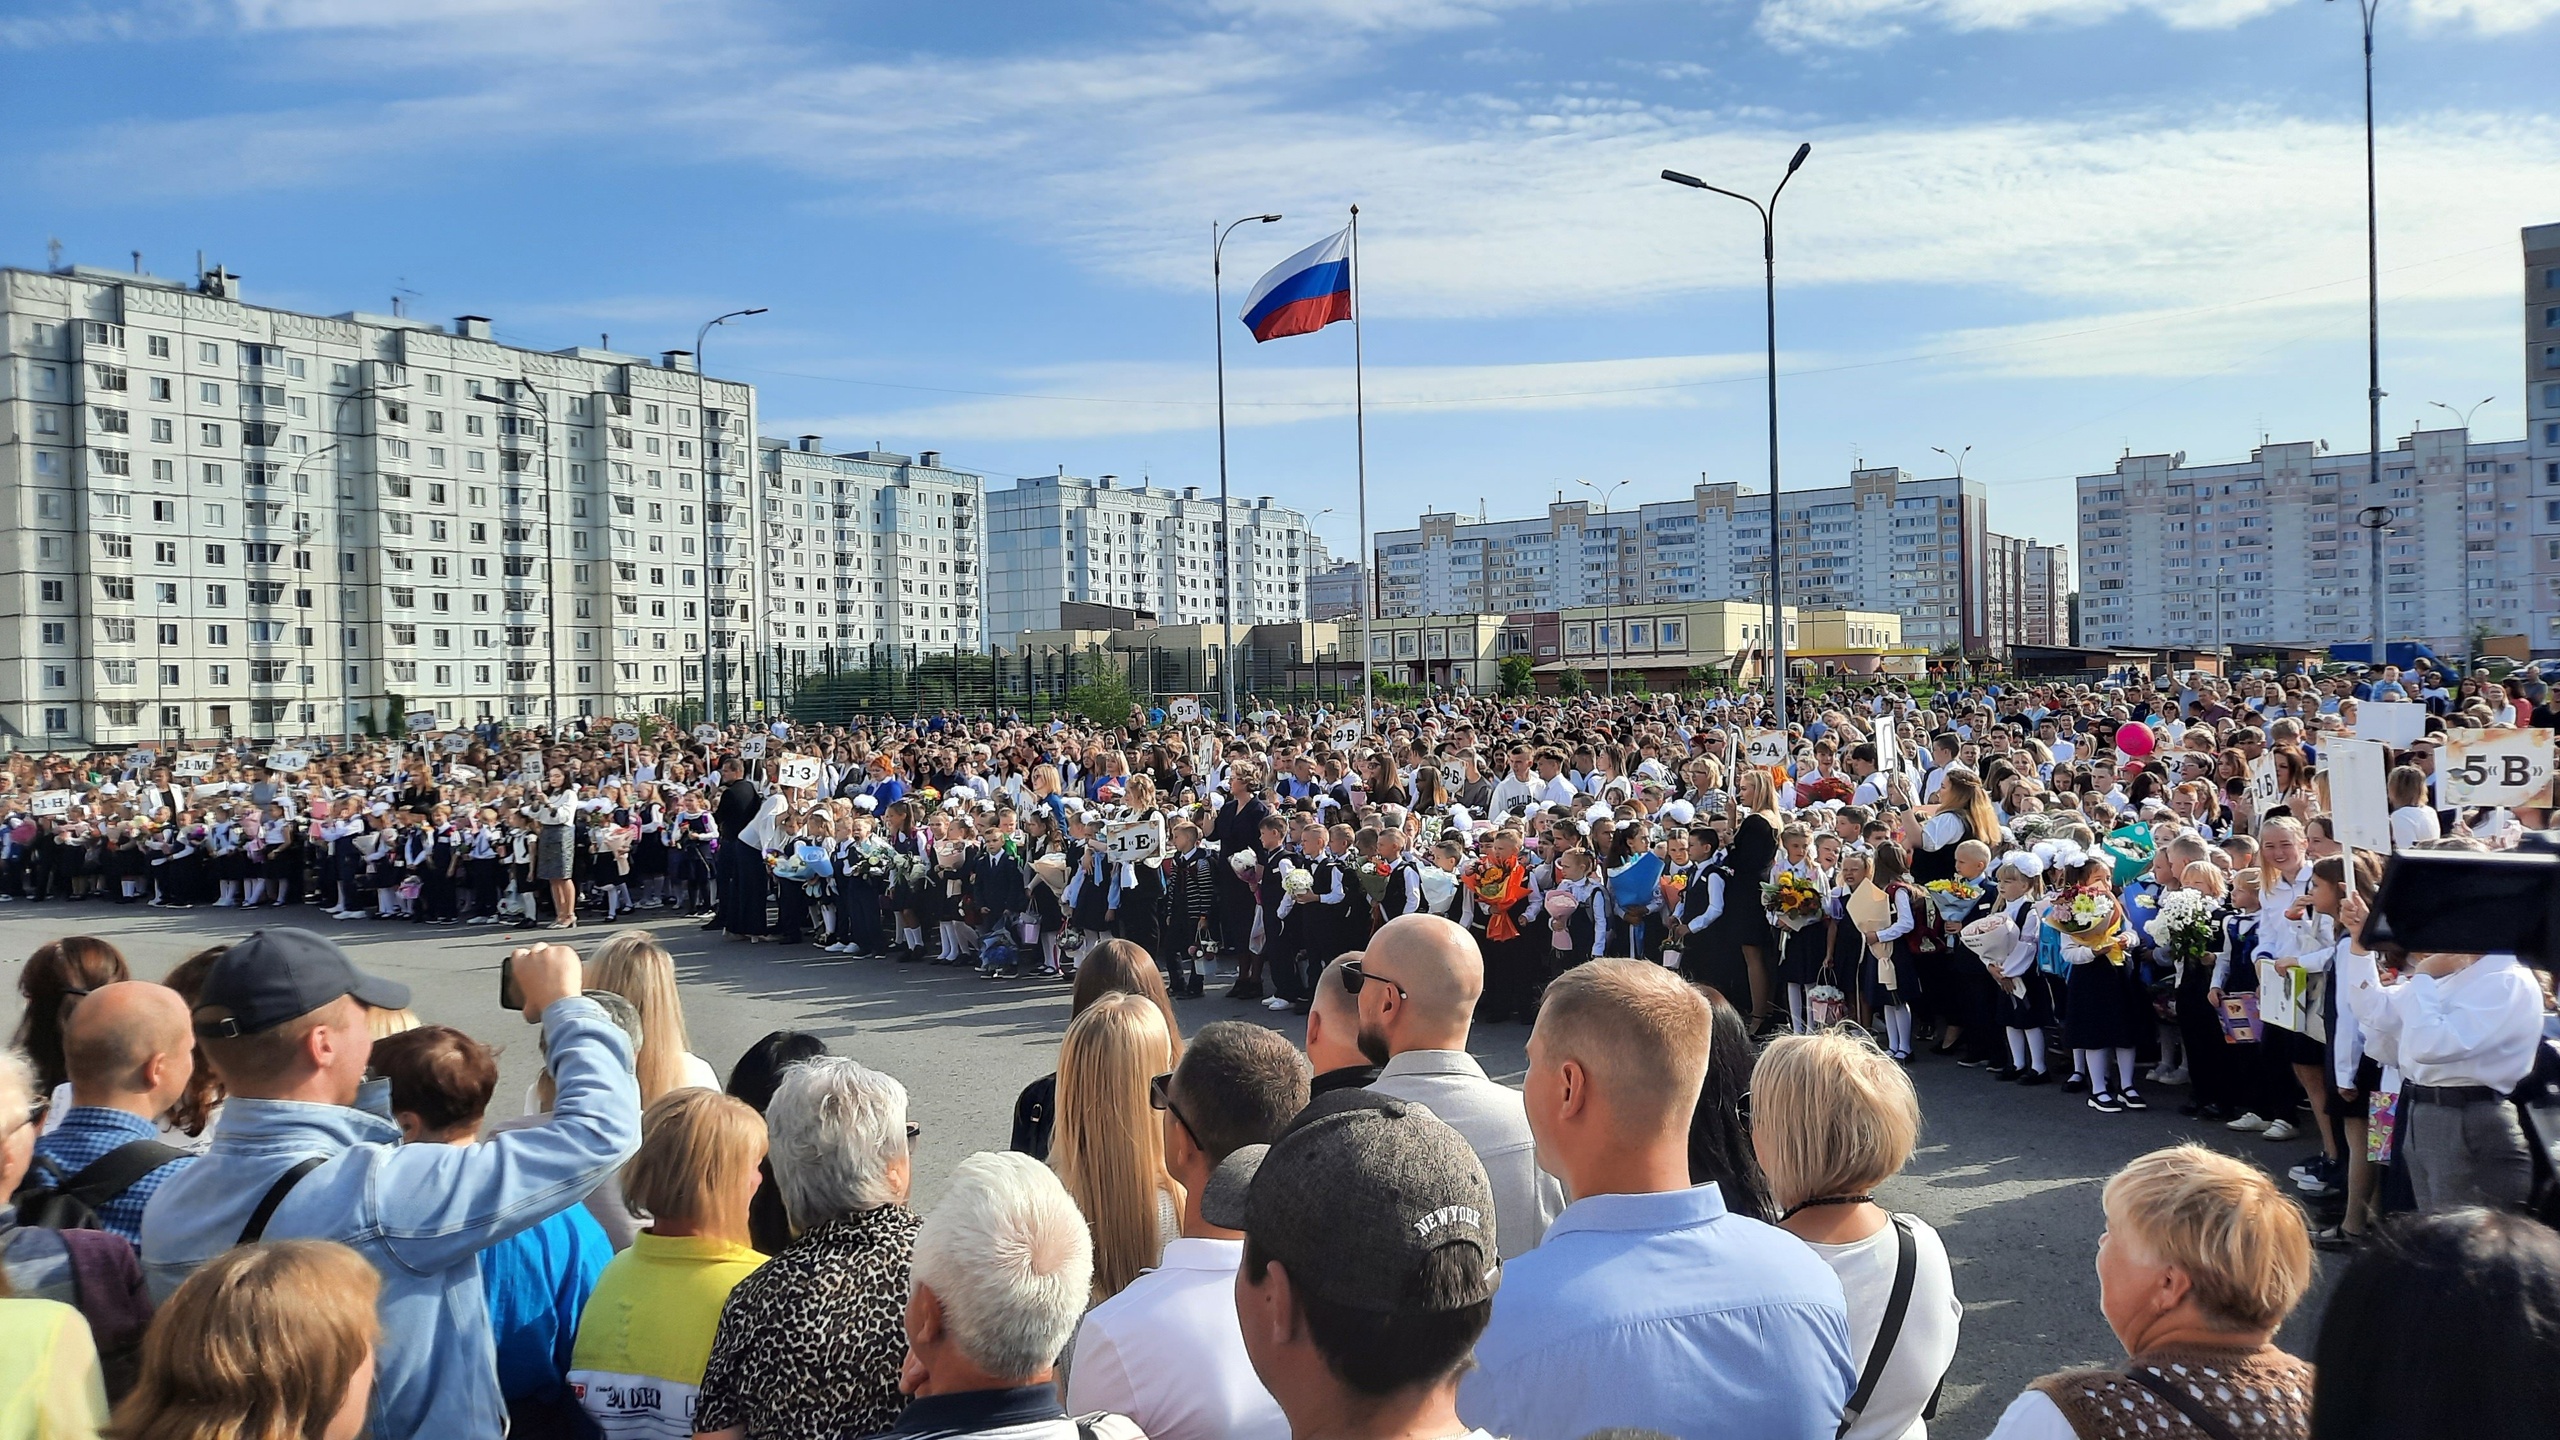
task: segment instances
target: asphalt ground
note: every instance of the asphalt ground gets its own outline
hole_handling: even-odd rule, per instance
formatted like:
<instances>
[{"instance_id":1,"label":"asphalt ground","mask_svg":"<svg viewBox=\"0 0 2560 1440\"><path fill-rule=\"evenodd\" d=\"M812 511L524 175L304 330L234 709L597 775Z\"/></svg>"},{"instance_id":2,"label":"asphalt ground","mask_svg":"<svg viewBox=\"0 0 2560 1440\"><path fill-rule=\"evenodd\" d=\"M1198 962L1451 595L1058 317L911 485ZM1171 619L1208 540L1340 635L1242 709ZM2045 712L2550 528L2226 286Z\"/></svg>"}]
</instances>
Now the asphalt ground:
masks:
<instances>
[{"instance_id":1,"label":"asphalt ground","mask_svg":"<svg viewBox=\"0 0 2560 1440\"><path fill-rule=\"evenodd\" d=\"M2102 1116L2056 1086L2022 1090L1925 1055L1912 1066L1925 1113L1922 1146L1906 1172L1881 1190L1887 1205L1919 1215L1943 1235L1965 1311L1961 1342L1931 1434L1961 1440L1985 1435L2024 1384L2048 1371L2123 1358L2100 1313L2093 1265L2104 1179L2136 1154L2192 1139L2282 1172L2315 1148L2307 1136L2281 1145L2176 1116L2183 1089L2153 1089L2149 1112ZM812 948L730 942L669 911L641 914L677 958L692 1049L723 1075L748 1045L774 1029L802 1029L906 1084L922 1135L915 1164L917 1204L928 1208L960 1157L1008 1144L1012 1103L1023 1085L1052 1069L1069 1008L1065 985L1034 980L988 982L959 969L825 955ZM499 960L515 945L560 936L506 928L331 920L310 906L259 911L254 924L299 926L332 935L370 971L409 983L421 1018L458 1027L502 1048L497 1114L511 1113L539 1068L532 1029L497 1006ZM13 1029L18 1019L17 975L28 952L57 935L88 932L113 938L141 978L156 978L198 947L246 935L252 918L230 910L24 902L0 905L1 1016ZM1213 986L1208 998L1178 1002L1185 1033L1216 1019L1246 1019L1301 1036L1298 1018L1222 997ZM1495 1078L1519 1083L1526 1025L1480 1027L1469 1046ZM2340 1260L2324 1254L2321 1278L2278 1342L2307 1356L2320 1302ZM588 952L613 931L589 924L565 937Z\"/></svg>"}]
</instances>

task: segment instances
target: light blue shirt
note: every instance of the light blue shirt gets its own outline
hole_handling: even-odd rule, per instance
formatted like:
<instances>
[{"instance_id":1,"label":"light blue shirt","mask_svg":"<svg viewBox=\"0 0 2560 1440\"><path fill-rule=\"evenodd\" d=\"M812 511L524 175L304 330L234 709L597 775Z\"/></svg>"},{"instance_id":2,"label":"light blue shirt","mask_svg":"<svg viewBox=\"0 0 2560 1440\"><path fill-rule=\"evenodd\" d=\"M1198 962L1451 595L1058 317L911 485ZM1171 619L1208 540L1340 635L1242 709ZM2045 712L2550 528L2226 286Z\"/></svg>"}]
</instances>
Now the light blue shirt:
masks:
<instances>
[{"instance_id":1,"label":"light blue shirt","mask_svg":"<svg viewBox=\"0 0 2560 1440\"><path fill-rule=\"evenodd\" d=\"M1540 1247L1507 1261L1488 1329L1476 1348L1476 1366L1461 1383L1458 1408L1466 1424L1513 1440L1572 1440L1603 1428L1632 1427L1698 1440L1830 1440L1856 1378L1842 1287L1835 1273L1810 1247L1778 1228L1727 1211L1717 1186L1708 1183L1681 1192L1597 1195L1573 1202L1552 1222Z\"/></svg>"},{"instance_id":2,"label":"light blue shirt","mask_svg":"<svg viewBox=\"0 0 2560 1440\"><path fill-rule=\"evenodd\" d=\"M325 1157L286 1196L270 1218L266 1239L319 1238L347 1244L372 1263L383 1279L378 1308L382 1324L370 1434L378 1439L498 1437L507 1425L478 1253L581 1201L638 1149L640 1108L629 1039L593 1001L580 996L556 1000L542 1016L558 1098L551 1121L468 1146L400 1144L400 1130L386 1116L388 1084L368 1080L356 1107L235 1097L226 1100L210 1151L158 1189L143 1217L145 1273L155 1300L164 1301L196 1267L234 1245L250 1215L280 1175L305 1156Z\"/></svg>"}]
</instances>

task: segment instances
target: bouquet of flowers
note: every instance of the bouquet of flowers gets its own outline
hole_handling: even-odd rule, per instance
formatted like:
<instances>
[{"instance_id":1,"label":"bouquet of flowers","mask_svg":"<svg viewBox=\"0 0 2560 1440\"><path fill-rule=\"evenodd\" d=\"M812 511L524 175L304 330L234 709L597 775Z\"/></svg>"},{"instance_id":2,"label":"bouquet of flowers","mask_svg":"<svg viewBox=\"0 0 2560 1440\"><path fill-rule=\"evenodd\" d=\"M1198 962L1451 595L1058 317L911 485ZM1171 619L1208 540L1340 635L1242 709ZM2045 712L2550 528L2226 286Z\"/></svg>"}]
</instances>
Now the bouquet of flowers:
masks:
<instances>
[{"instance_id":1,"label":"bouquet of flowers","mask_svg":"<svg viewBox=\"0 0 2560 1440\"><path fill-rule=\"evenodd\" d=\"M937 807L942 797L939 789L929 785L919 787L912 791L909 798L919 803L922 807L929 809Z\"/></svg>"},{"instance_id":2,"label":"bouquet of flowers","mask_svg":"<svg viewBox=\"0 0 2560 1440\"><path fill-rule=\"evenodd\" d=\"M1314 876L1310 870L1302 868L1288 868L1283 872L1282 885L1284 896L1301 900L1311 894L1314 888Z\"/></svg>"},{"instance_id":3,"label":"bouquet of flowers","mask_svg":"<svg viewBox=\"0 0 2560 1440\"><path fill-rule=\"evenodd\" d=\"M1542 907L1547 916L1551 949L1565 951L1572 949L1571 918L1581 908L1579 900L1569 890L1557 889L1543 896Z\"/></svg>"},{"instance_id":4,"label":"bouquet of flowers","mask_svg":"<svg viewBox=\"0 0 2560 1440\"><path fill-rule=\"evenodd\" d=\"M1676 914L1683 904L1687 882L1686 878L1677 871L1666 869L1658 884L1658 891L1666 914Z\"/></svg>"},{"instance_id":5,"label":"bouquet of flowers","mask_svg":"<svg viewBox=\"0 0 2560 1440\"><path fill-rule=\"evenodd\" d=\"M1515 860L1507 862L1488 856L1477 861L1466 874L1465 878L1478 902L1488 913L1486 937L1497 942L1517 938L1519 931L1509 912L1527 895L1525 867Z\"/></svg>"},{"instance_id":6,"label":"bouquet of flowers","mask_svg":"<svg viewBox=\"0 0 2560 1440\"><path fill-rule=\"evenodd\" d=\"M1259 870L1256 853L1248 849L1239 849L1226 857L1233 873L1250 885L1257 878Z\"/></svg>"},{"instance_id":7,"label":"bouquet of flowers","mask_svg":"<svg viewBox=\"0 0 2560 1440\"><path fill-rule=\"evenodd\" d=\"M1788 929L1796 931L1822 916L1822 895L1820 889L1810 880L1789 871L1762 885L1762 907Z\"/></svg>"},{"instance_id":8,"label":"bouquet of flowers","mask_svg":"<svg viewBox=\"0 0 2560 1440\"><path fill-rule=\"evenodd\" d=\"M1425 864L1420 873L1420 882L1426 905L1433 913L1445 913L1456 892L1457 878L1453 873Z\"/></svg>"},{"instance_id":9,"label":"bouquet of flowers","mask_svg":"<svg viewBox=\"0 0 2560 1440\"><path fill-rule=\"evenodd\" d=\"M1372 859L1361 863L1354 872L1360 887L1367 899L1373 902L1380 900L1386 892L1394 867L1384 859Z\"/></svg>"},{"instance_id":10,"label":"bouquet of flowers","mask_svg":"<svg viewBox=\"0 0 2560 1440\"><path fill-rule=\"evenodd\" d=\"M1922 888L1943 922L1952 923L1969 910L1982 893L1981 885L1956 877L1929 882Z\"/></svg>"},{"instance_id":11,"label":"bouquet of flowers","mask_svg":"<svg viewBox=\"0 0 2560 1440\"><path fill-rule=\"evenodd\" d=\"M2210 951L2218 935L2218 906L2212 898L2199 891L2179 890L2161 895L2156 915L2144 925L2147 936L2176 962L2196 960Z\"/></svg>"},{"instance_id":12,"label":"bouquet of flowers","mask_svg":"<svg viewBox=\"0 0 2560 1440\"><path fill-rule=\"evenodd\" d=\"M2128 942L2124 913L2113 893L2102 882L2079 890L2054 905L2048 912L2045 920L2065 937L2064 957L2076 964L2094 960L2112 964L2123 963Z\"/></svg>"}]
</instances>

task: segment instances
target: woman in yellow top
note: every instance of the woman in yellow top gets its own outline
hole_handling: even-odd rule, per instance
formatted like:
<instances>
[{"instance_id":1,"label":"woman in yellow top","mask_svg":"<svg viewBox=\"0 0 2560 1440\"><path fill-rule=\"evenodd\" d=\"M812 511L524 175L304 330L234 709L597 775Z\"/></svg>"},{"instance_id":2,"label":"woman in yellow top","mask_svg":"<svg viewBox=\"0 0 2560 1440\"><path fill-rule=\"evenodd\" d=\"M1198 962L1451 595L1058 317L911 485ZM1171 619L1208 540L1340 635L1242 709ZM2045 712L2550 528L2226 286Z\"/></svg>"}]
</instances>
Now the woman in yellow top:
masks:
<instances>
[{"instance_id":1,"label":"woman in yellow top","mask_svg":"<svg viewBox=\"0 0 2560 1440\"><path fill-rule=\"evenodd\" d=\"M667 1093L644 1112L641 1148L622 1173L624 1199L634 1214L650 1216L649 1227L607 1265L582 1314L568 1374L573 1391L607 1440L680 1440L693 1434L694 1409L721 1313L732 1288L766 1259L749 1244L748 1213L768 1144L763 1118L746 1103L711 1090L683 1089Z\"/></svg>"}]
</instances>

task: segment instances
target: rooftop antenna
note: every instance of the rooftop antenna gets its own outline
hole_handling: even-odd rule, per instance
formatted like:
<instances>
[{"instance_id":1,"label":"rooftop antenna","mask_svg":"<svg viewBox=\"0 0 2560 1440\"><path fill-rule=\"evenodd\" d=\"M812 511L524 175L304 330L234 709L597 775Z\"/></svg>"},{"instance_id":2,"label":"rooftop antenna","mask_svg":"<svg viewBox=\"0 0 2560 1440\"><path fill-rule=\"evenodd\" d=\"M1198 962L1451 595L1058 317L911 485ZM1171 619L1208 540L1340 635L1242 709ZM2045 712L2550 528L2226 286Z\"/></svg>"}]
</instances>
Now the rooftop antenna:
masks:
<instances>
[{"instance_id":1,"label":"rooftop antenna","mask_svg":"<svg viewBox=\"0 0 2560 1440\"><path fill-rule=\"evenodd\" d=\"M603 350L610 351L610 337L609 332L600 332L600 341L599 348Z\"/></svg>"},{"instance_id":2,"label":"rooftop antenna","mask_svg":"<svg viewBox=\"0 0 2560 1440\"><path fill-rule=\"evenodd\" d=\"M49 237L47 244L49 259L49 268L57 271L61 269L62 242L56 237Z\"/></svg>"},{"instance_id":3,"label":"rooftop antenna","mask_svg":"<svg viewBox=\"0 0 2560 1440\"><path fill-rule=\"evenodd\" d=\"M405 300L420 298L422 293L406 286L405 277L398 277L392 296L392 313L396 318L407 313L404 307Z\"/></svg>"},{"instance_id":4,"label":"rooftop antenna","mask_svg":"<svg viewBox=\"0 0 2560 1440\"><path fill-rule=\"evenodd\" d=\"M138 275L143 273L142 252L138 249L131 251L133 273Z\"/></svg>"}]
</instances>

